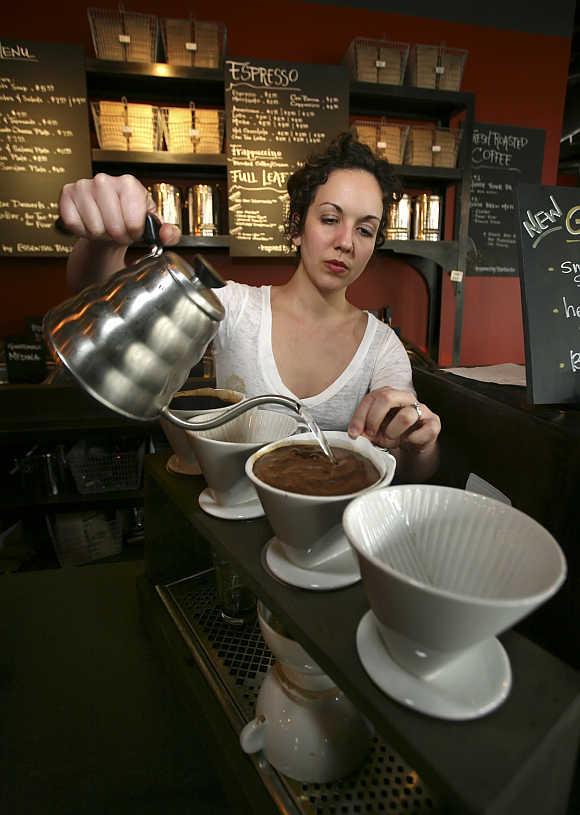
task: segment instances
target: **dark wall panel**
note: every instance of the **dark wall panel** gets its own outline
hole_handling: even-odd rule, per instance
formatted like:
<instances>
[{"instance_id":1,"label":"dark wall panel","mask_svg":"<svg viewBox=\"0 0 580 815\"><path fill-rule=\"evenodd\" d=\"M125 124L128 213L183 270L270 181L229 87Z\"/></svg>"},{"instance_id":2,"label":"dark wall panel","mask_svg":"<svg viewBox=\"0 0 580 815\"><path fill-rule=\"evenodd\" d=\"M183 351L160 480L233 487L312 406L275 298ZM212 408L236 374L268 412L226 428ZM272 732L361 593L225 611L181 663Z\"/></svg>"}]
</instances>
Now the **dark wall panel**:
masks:
<instances>
[{"instance_id":1,"label":"dark wall panel","mask_svg":"<svg viewBox=\"0 0 580 815\"><path fill-rule=\"evenodd\" d=\"M575 0L555 0L549 4L540 0L529 2L525 0L487 0L481 3L467 3L463 0L440 0L436 3L431 0L388 0L351 0L344 2L333 0L310 0L313 2L336 6L358 7L393 14L402 14L469 24L493 27L518 31L568 37L572 36L575 5Z\"/></svg>"}]
</instances>

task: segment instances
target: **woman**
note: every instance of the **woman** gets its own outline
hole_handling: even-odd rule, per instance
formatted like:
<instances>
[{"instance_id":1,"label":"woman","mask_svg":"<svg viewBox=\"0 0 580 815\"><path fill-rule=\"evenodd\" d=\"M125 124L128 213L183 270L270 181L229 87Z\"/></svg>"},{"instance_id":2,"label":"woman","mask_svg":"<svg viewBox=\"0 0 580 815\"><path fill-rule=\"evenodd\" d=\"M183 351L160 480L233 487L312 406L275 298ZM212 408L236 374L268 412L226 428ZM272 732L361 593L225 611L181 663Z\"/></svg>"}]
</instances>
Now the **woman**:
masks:
<instances>
[{"instance_id":1,"label":"woman","mask_svg":"<svg viewBox=\"0 0 580 815\"><path fill-rule=\"evenodd\" d=\"M338 137L324 153L311 158L287 180L290 199L287 231L300 261L291 279L285 285L259 288L233 283L216 292L223 302L227 313L214 342L217 385L241 390L250 396L274 391L302 400L323 428L346 429L353 438L364 433L374 444L389 448L398 458L399 473L403 478L426 479L436 466L440 418L416 400L409 361L405 349L389 327L347 301L347 288L362 274L376 246L381 243L387 211L395 186L388 163L375 157L370 150L347 133ZM69 259L69 280L76 289L95 281L103 281L123 265L126 247L141 236L147 208L153 209L145 189L131 176L115 178L101 175L64 186L60 202L61 216L68 228L80 237ZM169 246L179 240L179 230L164 223L160 239Z\"/></svg>"}]
</instances>

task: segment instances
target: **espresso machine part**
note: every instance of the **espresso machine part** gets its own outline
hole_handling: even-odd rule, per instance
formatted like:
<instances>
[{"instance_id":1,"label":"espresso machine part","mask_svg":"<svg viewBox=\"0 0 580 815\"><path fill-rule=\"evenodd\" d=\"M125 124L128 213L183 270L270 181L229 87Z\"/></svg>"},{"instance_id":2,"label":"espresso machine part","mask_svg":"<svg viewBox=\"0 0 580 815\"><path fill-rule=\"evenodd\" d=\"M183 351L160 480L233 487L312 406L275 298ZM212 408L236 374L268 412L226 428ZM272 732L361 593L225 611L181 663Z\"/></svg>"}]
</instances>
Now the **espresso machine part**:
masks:
<instances>
[{"instance_id":1,"label":"espresso machine part","mask_svg":"<svg viewBox=\"0 0 580 815\"><path fill-rule=\"evenodd\" d=\"M411 199L408 194L403 194L399 200L390 204L387 213L387 226L385 232L385 236L387 240L407 240L411 238L411 220L412 208Z\"/></svg>"},{"instance_id":2,"label":"espresso machine part","mask_svg":"<svg viewBox=\"0 0 580 815\"><path fill-rule=\"evenodd\" d=\"M429 194L425 193L418 196L414 199L413 227L413 238L419 240L425 240L436 241L440 239L441 221L441 199L439 195Z\"/></svg>"},{"instance_id":3,"label":"espresso machine part","mask_svg":"<svg viewBox=\"0 0 580 815\"><path fill-rule=\"evenodd\" d=\"M190 370L202 357L224 316L224 307L211 289L225 285L220 276L202 256L195 255L191 266L177 254L164 251L159 242L159 220L149 213L146 222L144 241L153 245L148 255L112 276L105 285L93 284L49 311L42 322L47 345L57 362L61 362L86 391L108 408L132 419L150 421L162 416L178 426L191 430L191 424L172 413L168 406L174 395L186 380ZM245 400L196 423L196 430L205 430L219 426L259 404L276 404L301 417L305 413L300 403L288 397L277 395L263 395Z\"/></svg>"},{"instance_id":4,"label":"espresso machine part","mask_svg":"<svg viewBox=\"0 0 580 815\"><path fill-rule=\"evenodd\" d=\"M219 196L216 188L208 184L195 184L187 189L187 206L188 234L196 236L211 236L219 234Z\"/></svg>"},{"instance_id":5,"label":"espresso machine part","mask_svg":"<svg viewBox=\"0 0 580 815\"><path fill-rule=\"evenodd\" d=\"M181 191L178 187L168 183L158 183L147 186L152 197L156 207L158 215L162 222L173 224L182 229L182 195Z\"/></svg>"}]
</instances>

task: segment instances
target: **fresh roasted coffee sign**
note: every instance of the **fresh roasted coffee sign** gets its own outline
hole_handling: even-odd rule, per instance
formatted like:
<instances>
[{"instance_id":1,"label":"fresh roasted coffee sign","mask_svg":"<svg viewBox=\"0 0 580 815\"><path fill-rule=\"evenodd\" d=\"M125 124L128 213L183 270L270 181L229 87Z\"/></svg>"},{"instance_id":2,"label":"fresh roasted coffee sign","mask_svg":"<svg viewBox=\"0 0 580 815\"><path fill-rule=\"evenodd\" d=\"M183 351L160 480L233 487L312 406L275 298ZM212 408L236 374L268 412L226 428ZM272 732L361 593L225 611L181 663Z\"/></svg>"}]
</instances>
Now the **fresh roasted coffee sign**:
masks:
<instances>
[{"instance_id":1,"label":"fresh roasted coffee sign","mask_svg":"<svg viewBox=\"0 0 580 815\"><path fill-rule=\"evenodd\" d=\"M519 272L517 248L518 220L515 213L514 192L520 183L540 183L544 152L545 132L541 130L504 125L476 123L473 130L472 153L472 177L469 234L476 246L476 262L471 274L501 276L517 276Z\"/></svg>"}]
</instances>

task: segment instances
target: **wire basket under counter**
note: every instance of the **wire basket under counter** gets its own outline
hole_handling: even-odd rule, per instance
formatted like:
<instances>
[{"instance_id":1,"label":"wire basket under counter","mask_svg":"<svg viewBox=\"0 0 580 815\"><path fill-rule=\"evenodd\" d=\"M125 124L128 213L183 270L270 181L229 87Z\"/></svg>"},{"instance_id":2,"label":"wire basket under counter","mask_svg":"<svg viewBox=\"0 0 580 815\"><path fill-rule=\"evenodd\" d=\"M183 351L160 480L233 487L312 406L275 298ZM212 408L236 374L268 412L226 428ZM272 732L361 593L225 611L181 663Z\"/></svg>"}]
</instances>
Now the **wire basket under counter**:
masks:
<instances>
[{"instance_id":1,"label":"wire basket under counter","mask_svg":"<svg viewBox=\"0 0 580 815\"><path fill-rule=\"evenodd\" d=\"M136 12L89 7L87 11L96 58L108 60L140 62L156 62L158 53L159 33L158 16Z\"/></svg>"},{"instance_id":2,"label":"wire basket under counter","mask_svg":"<svg viewBox=\"0 0 580 815\"><path fill-rule=\"evenodd\" d=\"M407 78L409 84L415 87L427 88L450 91L459 91L461 87L464 68L468 53L466 50L450 48L442 45L413 44L409 54Z\"/></svg>"},{"instance_id":3,"label":"wire basket under counter","mask_svg":"<svg viewBox=\"0 0 580 815\"><path fill-rule=\"evenodd\" d=\"M226 33L226 28L223 23L197 20L192 17L188 19L162 18L161 23L161 31L166 60L168 64L183 66L215 69L222 68L225 53Z\"/></svg>"},{"instance_id":4,"label":"wire basket under counter","mask_svg":"<svg viewBox=\"0 0 580 815\"><path fill-rule=\"evenodd\" d=\"M378 120L360 119L353 122L358 140L366 145L377 155L387 160L392 164L399 165L403 164L409 130L409 126L388 122L384 119Z\"/></svg>"},{"instance_id":5,"label":"wire basket under counter","mask_svg":"<svg viewBox=\"0 0 580 815\"><path fill-rule=\"evenodd\" d=\"M412 125L409 131L406 146L404 163L411 166L424 166L429 167L452 168L456 167L461 136L461 129L433 128Z\"/></svg>"},{"instance_id":6,"label":"wire basket under counter","mask_svg":"<svg viewBox=\"0 0 580 815\"><path fill-rule=\"evenodd\" d=\"M188 108L176 107L161 107L160 112L164 140L167 151L173 153L181 153L218 154L223 152L224 132L224 111L219 109L207 109L197 108L191 102Z\"/></svg>"},{"instance_id":7,"label":"wire basket under counter","mask_svg":"<svg viewBox=\"0 0 580 815\"><path fill-rule=\"evenodd\" d=\"M162 128L160 124L160 115L158 107L151 105L135 103L128 103L124 97L121 101L97 101L91 102L91 107L95 129L99 146L103 150L138 151L150 152L162 150Z\"/></svg>"},{"instance_id":8,"label":"wire basket under counter","mask_svg":"<svg viewBox=\"0 0 580 815\"><path fill-rule=\"evenodd\" d=\"M375 39L355 38L350 44L344 57L343 61L349 68L352 77L356 81L395 85L402 85L404 78L410 46L406 43Z\"/></svg>"},{"instance_id":9,"label":"wire basket under counter","mask_svg":"<svg viewBox=\"0 0 580 815\"><path fill-rule=\"evenodd\" d=\"M77 491L83 495L111 492L137 490L141 484L145 447L145 441L127 443L122 448L117 445L113 446L101 443L90 444L83 439L76 443L69 451L66 456Z\"/></svg>"}]
</instances>

